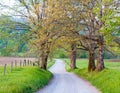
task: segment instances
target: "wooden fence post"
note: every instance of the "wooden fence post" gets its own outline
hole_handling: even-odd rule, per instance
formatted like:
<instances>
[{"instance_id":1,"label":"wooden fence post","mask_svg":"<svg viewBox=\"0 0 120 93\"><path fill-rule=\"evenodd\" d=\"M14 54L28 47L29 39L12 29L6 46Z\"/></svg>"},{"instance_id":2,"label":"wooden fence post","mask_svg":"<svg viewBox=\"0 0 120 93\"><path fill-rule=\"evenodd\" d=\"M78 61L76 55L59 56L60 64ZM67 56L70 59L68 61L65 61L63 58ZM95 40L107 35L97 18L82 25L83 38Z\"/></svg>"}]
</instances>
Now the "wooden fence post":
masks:
<instances>
[{"instance_id":1,"label":"wooden fence post","mask_svg":"<svg viewBox=\"0 0 120 93\"><path fill-rule=\"evenodd\" d=\"M20 69L22 65L22 61L20 59Z\"/></svg>"},{"instance_id":2,"label":"wooden fence post","mask_svg":"<svg viewBox=\"0 0 120 93\"><path fill-rule=\"evenodd\" d=\"M17 67L17 61L15 59L15 70Z\"/></svg>"},{"instance_id":3,"label":"wooden fence post","mask_svg":"<svg viewBox=\"0 0 120 93\"><path fill-rule=\"evenodd\" d=\"M34 67L35 65L34 61L33 63L32 63Z\"/></svg>"},{"instance_id":4,"label":"wooden fence post","mask_svg":"<svg viewBox=\"0 0 120 93\"><path fill-rule=\"evenodd\" d=\"M26 60L24 60L24 66L26 66Z\"/></svg>"},{"instance_id":5,"label":"wooden fence post","mask_svg":"<svg viewBox=\"0 0 120 93\"><path fill-rule=\"evenodd\" d=\"M6 64L4 64L4 77L6 73Z\"/></svg>"},{"instance_id":6,"label":"wooden fence post","mask_svg":"<svg viewBox=\"0 0 120 93\"><path fill-rule=\"evenodd\" d=\"M12 61L10 67L10 71L12 74L13 63Z\"/></svg>"},{"instance_id":7,"label":"wooden fence post","mask_svg":"<svg viewBox=\"0 0 120 93\"><path fill-rule=\"evenodd\" d=\"M28 60L28 67L29 65L29 58Z\"/></svg>"}]
</instances>

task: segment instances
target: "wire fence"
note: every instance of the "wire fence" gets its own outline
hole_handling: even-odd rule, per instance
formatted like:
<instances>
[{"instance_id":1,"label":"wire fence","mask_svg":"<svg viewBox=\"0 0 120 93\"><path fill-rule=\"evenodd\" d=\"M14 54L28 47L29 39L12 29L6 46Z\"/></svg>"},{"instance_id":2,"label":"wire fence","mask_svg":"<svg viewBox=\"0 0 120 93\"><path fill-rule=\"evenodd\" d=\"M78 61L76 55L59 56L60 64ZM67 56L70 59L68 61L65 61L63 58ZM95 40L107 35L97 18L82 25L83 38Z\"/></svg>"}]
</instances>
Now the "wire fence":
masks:
<instances>
[{"instance_id":1,"label":"wire fence","mask_svg":"<svg viewBox=\"0 0 120 93\"><path fill-rule=\"evenodd\" d=\"M17 68L21 68L27 66L35 66L37 62L38 63L39 63L37 59L35 58L17 58L11 57L13 58L9 57L4 57L0 58L0 68L4 68L2 69L3 71L2 72L4 76L5 76L8 71L7 69L9 69L9 72L12 73L14 69L15 71Z\"/></svg>"}]
</instances>

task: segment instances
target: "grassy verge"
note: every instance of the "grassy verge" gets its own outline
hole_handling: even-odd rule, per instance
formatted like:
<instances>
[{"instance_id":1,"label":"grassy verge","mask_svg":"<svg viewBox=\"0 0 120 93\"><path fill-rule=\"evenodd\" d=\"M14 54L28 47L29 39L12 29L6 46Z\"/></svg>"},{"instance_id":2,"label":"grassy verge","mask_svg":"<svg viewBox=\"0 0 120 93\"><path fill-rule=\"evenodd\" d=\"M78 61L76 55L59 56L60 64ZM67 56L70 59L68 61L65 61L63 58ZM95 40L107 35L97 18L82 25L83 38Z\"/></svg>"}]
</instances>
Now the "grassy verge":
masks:
<instances>
[{"instance_id":1,"label":"grassy verge","mask_svg":"<svg viewBox=\"0 0 120 93\"><path fill-rule=\"evenodd\" d=\"M42 87L48 83L52 76L52 73L48 72L50 71L45 71L40 69L37 67L28 67L18 68L14 70L13 71L11 74L9 68L7 68L7 72L5 76L3 76L3 67L0 67L0 74L1 72L0 77L0 93L32 93L38 89Z\"/></svg>"},{"instance_id":2,"label":"grassy verge","mask_svg":"<svg viewBox=\"0 0 120 93\"><path fill-rule=\"evenodd\" d=\"M53 59L52 61L48 61L47 69L48 68L49 69L53 64L54 66L55 61Z\"/></svg>"},{"instance_id":3,"label":"grassy verge","mask_svg":"<svg viewBox=\"0 0 120 93\"><path fill-rule=\"evenodd\" d=\"M75 73L81 77L86 79L86 80L90 81L92 85L96 86L102 93L120 93L120 87L119 89L120 85L120 62L108 62L107 59L105 63L106 69L98 73L96 72L88 73L87 71L87 67L88 61L84 59L79 60L77 61L77 65L78 69L72 70L69 69L68 71L71 71ZM67 65L66 67L68 70L69 61L67 58L66 61L65 61Z\"/></svg>"}]
</instances>

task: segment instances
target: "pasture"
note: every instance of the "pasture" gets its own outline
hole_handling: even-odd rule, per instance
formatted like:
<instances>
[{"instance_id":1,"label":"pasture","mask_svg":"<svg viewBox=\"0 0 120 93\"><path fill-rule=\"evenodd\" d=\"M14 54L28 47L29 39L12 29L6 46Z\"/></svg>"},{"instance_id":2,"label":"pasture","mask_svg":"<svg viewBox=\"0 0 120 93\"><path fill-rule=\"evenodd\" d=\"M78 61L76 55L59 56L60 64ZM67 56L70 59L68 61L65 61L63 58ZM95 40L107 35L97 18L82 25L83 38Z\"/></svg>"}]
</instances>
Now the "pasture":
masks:
<instances>
[{"instance_id":1,"label":"pasture","mask_svg":"<svg viewBox=\"0 0 120 93\"><path fill-rule=\"evenodd\" d=\"M31 60L33 62L37 60L34 58L21 58L7 57L3 57L1 58L0 59L1 63L0 70L0 93L32 93L39 89L40 88L44 86L48 83L52 76L52 73L48 71L42 70L37 66L29 65L28 64L25 66L21 66L17 65L17 67L13 66L12 71L11 73L10 68L10 63L15 61L16 59L16 63L17 61L19 65L19 63L21 59L23 63L25 59L26 60ZM7 64L6 69L6 73L5 75L3 74L4 70L4 64ZM50 66L52 63L53 62L50 62ZM48 65L50 68L49 64Z\"/></svg>"},{"instance_id":2,"label":"pasture","mask_svg":"<svg viewBox=\"0 0 120 93\"><path fill-rule=\"evenodd\" d=\"M88 60L86 59L81 59L77 60L77 66L78 68L74 70L69 69L69 61L70 61L69 59L65 59L66 65L67 70L73 72L79 76L91 82L91 84L95 86L103 93L120 93L120 87L119 89L120 85L120 61L114 62L112 61L111 63L111 60L105 60L105 67L106 67L103 71L99 72L94 72L88 73L87 68Z\"/></svg>"}]
</instances>

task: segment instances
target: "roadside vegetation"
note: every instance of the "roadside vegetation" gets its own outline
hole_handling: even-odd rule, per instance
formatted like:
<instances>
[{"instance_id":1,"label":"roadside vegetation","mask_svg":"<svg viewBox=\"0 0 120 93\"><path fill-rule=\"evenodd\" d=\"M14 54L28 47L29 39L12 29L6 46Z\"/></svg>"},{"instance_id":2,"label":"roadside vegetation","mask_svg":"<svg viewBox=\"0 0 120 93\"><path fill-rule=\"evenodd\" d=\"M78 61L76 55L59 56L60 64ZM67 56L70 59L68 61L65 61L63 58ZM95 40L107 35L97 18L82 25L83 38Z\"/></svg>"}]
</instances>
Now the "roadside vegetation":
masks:
<instances>
[{"instance_id":1,"label":"roadside vegetation","mask_svg":"<svg viewBox=\"0 0 120 93\"><path fill-rule=\"evenodd\" d=\"M70 61L69 59L65 59L66 66L67 70L73 72L79 76L91 82L91 84L95 86L103 93L119 93L120 91L120 87L119 89L120 83L120 62L109 62L109 60L105 60L106 69L105 69L102 71L98 73L96 72L90 72L89 74L87 70L88 60L84 59L81 59L77 61L77 66L78 68L74 70L70 69L69 68L69 62L70 64L69 60Z\"/></svg>"},{"instance_id":2,"label":"roadside vegetation","mask_svg":"<svg viewBox=\"0 0 120 93\"><path fill-rule=\"evenodd\" d=\"M53 58L52 60L49 60L47 66L48 70L52 65L54 65L55 62Z\"/></svg>"},{"instance_id":3,"label":"roadside vegetation","mask_svg":"<svg viewBox=\"0 0 120 93\"><path fill-rule=\"evenodd\" d=\"M5 76L3 74L3 67L0 67L0 74L1 72L0 77L0 93L32 93L36 91L40 88L41 88L47 84L48 84L49 81L52 77L52 73L48 71L43 70L36 66L32 67L28 66L25 67L12 69L14 70L13 71L11 74L8 66L7 68L7 72ZM49 62L48 65L48 67L50 67L55 63L53 62Z\"/></svg>"},{"instance_id":4,"label":"roadside vegetation","mask_svg":"<svg viewBox=\"0 0 120 93\"><path fill-rule=\"evenodd\" d=\"M74 72L83 77L91 81L93 85L97 86L99 89L105 93L109 92L110 93L117 93L118 89L116 89L115 85L118 86L119 70L119 64L115 63L104 63L104 58L119 58L120 52L120 18L119 14L120 8L120 4L119 0L85 0L87 1L81 0L14 0L14 4L12 6L12 0L2 0L0 3L0 10L1 8L0 17L0 56L26 57L33 57L38 58L38 62L34 64L40 66L38 67L47 71L47 67L48 63L50 57L61 58L65 58L70 57L69 66ZM14 73L6 75L7 80L3 80L4 78L2 75L0 83L5 85L4 87L0 86L0 91L4 90L8 91L7 85L12 87L12 84L10 81L17 80L13 85L18 83L17 81L23 80L22 77L25 77L25 79L29 79L19 83L20 85L25 87L16 88L20 86L13 87L17 91L16 93L30 93L26 90L34 91L35 86L31 87L33 85L40 86L34 82L32 83L33 80L39 77L39 78L36 82L40 82L38 81L41 80L41 84L46 84L42 81L47 80L43 77L45 76L41 77L38 70L35 71L39 73L35 73L34 74L34 69L30 68L25 68L18 70L19 73L14 74ZM76 57L82 58L86 58L89 60L83 60L76 62ZM50 78L49 74L44 75ZM76 70L76 67L80 67L81 68ZM30 84L31 82L31 86L26 86ZM42 69L40 71L42 74ZM43 75L46 73L44 71ZM29 82L27 84L24 82ZM12 93L15 93L13 90ZM111 55L115 54L115 56ZM104 81L106 85L104 85Z\"/></svg>"}]
</instances>

